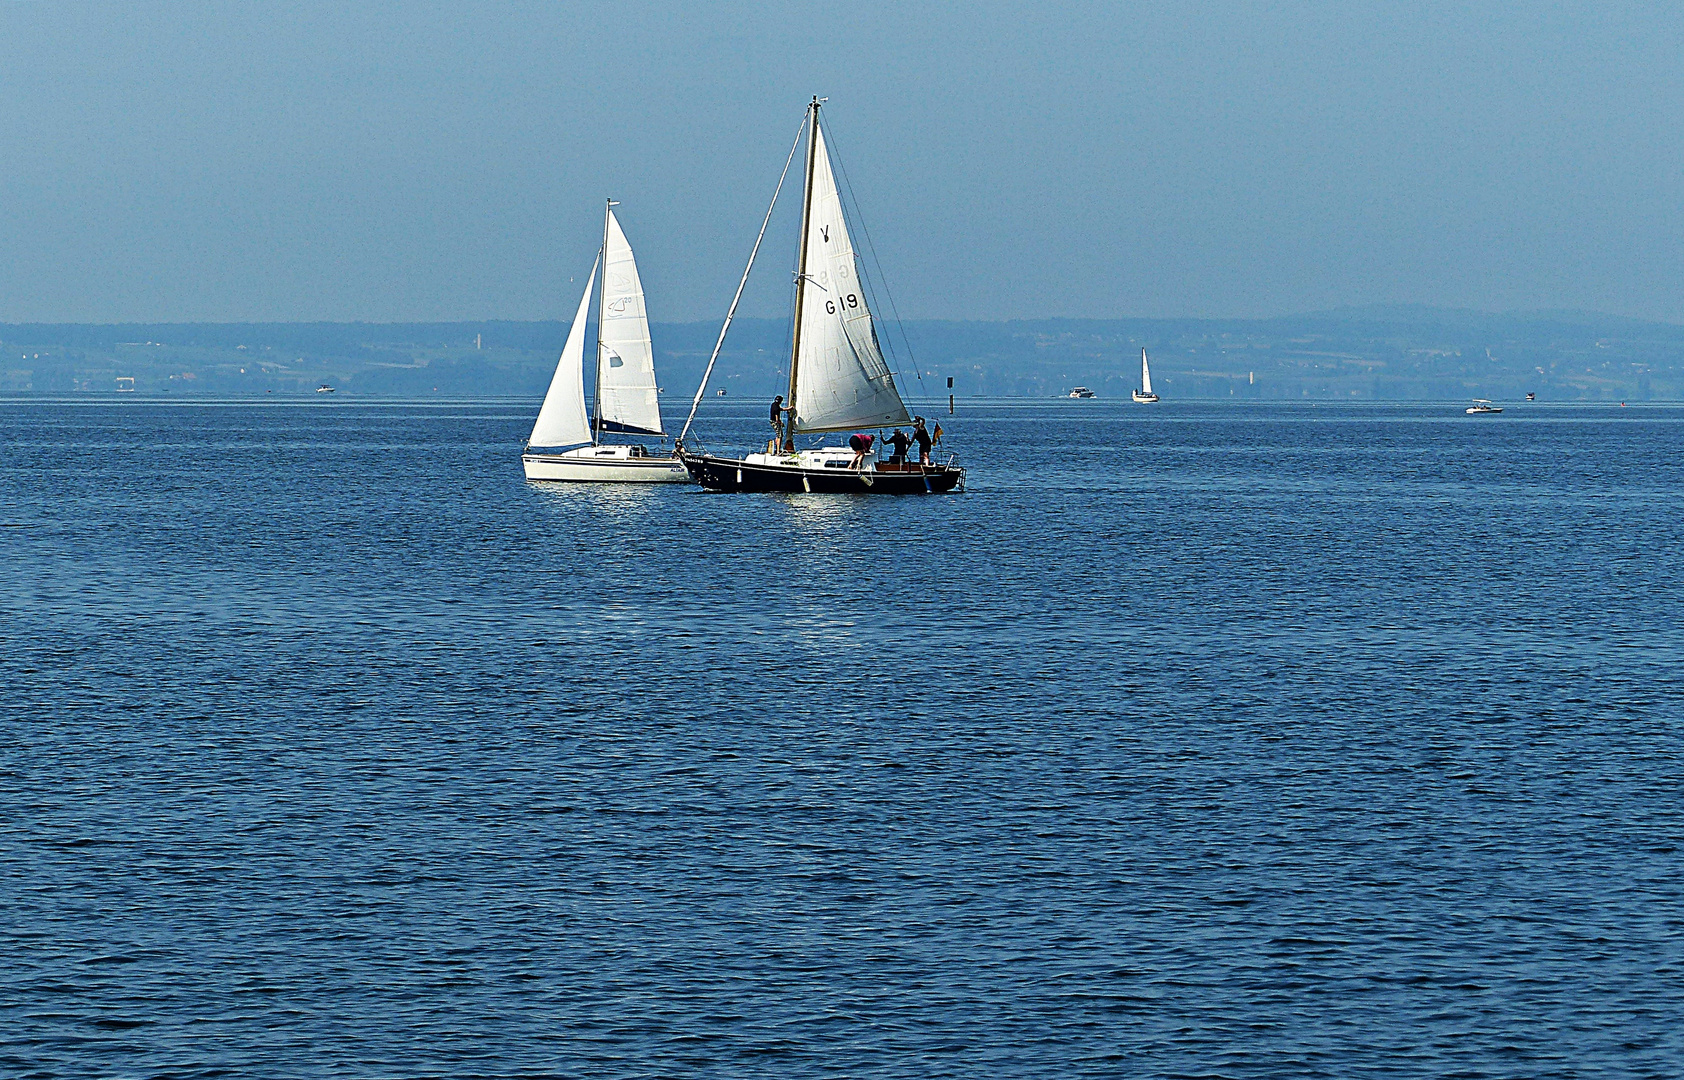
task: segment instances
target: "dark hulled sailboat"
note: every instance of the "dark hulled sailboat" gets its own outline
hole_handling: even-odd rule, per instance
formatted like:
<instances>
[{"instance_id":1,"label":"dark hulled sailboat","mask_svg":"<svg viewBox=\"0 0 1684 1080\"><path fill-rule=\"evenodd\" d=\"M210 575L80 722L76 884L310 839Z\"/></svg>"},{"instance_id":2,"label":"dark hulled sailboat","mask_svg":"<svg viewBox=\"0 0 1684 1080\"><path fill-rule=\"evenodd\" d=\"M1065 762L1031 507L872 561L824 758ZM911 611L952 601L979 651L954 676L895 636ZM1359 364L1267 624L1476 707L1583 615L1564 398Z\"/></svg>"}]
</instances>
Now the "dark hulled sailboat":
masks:
<instances>
[{"instance_id":1,"label":"dark hulled sailboat","mask_svg":"<svg viewBox=\"0 0 1684 1080\"><path fill-rule=\"evenodd\" d=\"M783 431L768 442L766 452L731 458L679 450L692 477L709 490L739 491L919 494L951 491L962 483L965 471L955 464L885 463L869 452L859 459L851 448L835 446L796 450L797 435L876 429L912 423L879 345L818 116L821 102L816 97L809 106L806 127L808 150L794 314L788 402Z\"/></svg>"}]
</instances>

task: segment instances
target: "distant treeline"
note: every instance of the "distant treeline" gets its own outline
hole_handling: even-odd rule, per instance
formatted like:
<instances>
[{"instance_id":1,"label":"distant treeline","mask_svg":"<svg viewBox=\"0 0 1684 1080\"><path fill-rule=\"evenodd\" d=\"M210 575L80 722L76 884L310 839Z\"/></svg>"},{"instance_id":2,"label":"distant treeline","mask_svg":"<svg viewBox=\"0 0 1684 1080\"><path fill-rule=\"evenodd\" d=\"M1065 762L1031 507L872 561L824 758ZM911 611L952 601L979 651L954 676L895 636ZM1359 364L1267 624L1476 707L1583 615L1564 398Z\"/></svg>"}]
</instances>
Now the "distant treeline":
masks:
<instances>
[{"instance_id":1,"label":"distant treeline","mask_svg":"<svg viewBox=\"0 0 1684 1080\"><path fill-rule=\"evenodd\" d=\"M1475 397L1512 399L1533 391L1543 400L1643 400L1684 398L1684 326L1581 313L1491 314L1389 305L1262 320L1129 319L1125 320L917 321L879 326L883 342L907 397L940 398L950 376L957 395L1057 397L1082 384L1104 397L1123 397L1138 383L1140 348L1150 350L1156 391L1168 398L1400 400ZM45 324L0 324L0 392L47 394L114 392L131 379L136 394L245 396L305 394L325 383L354 396L538 397L544 391L568 328L561 322L490 321L449 323ZM735 323L711 384L733 396L770 396L784 385L789 341L788 320L741 319ZM718 323L656 324L652 330L664 395L675 401L692 395L718 333Z\"/></svg>"}]
</instances>

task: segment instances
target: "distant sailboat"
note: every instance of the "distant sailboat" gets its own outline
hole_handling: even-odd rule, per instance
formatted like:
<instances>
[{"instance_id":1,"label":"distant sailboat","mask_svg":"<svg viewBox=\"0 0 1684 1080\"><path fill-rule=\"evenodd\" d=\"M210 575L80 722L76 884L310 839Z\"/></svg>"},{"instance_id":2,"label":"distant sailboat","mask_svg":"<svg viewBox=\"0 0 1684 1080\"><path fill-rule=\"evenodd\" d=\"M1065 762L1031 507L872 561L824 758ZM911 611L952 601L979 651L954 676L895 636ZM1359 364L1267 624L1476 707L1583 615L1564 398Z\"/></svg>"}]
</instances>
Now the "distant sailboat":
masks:
<instances>
[{"instance_id":1,"label":"distant sailboat","mask_svg":"<svg viewBox=\"0 0 1684 1080\"><path fill-rule=\"evenodd\" d=\"M633 255L609 202L605 211L604 240L522 459L527 479L600 482L687 482L690 478L681 460L672 453L652 454L642 445L602 444L603 432L664 437L643 291ZM588 417L583 384L583 356L587 316L599 266L603 271L598 303L595 420ZM559 448L548 452L533 451L534 447Z\"/></svg>"},{"instance_id":2,"label":"distant sailboat","mask_svg":"<svg viewBox=\"0 0 1684 1080\"><path fill-rule=\"evenodd\" d=\"M1146 349L1142 347L1142 372L1141 377L1142 385L1141 389L1133 391L1132 398L1135 403L1157 403L1160 399L1152 390L1150 373Z\"/></svg>"},{"instance_id":3,"label":"distant sailboat","mask_svg":"<svg viewBox=\"0 0 1684 1080\"><path fill-rule=\"evenodd\" d=\"M899 394L875 332L819 118L820 98L809 104L806 127L808 154L794 308L792 351L785 426L764 452L733 458L680 451L696 480L711 490L871 494L949 492L962 482L965 471L957 465L880 460L868 447L858 451L838 446L796 450L796 435L866 430L913 422Z\"/></svg>"}]
</instances>

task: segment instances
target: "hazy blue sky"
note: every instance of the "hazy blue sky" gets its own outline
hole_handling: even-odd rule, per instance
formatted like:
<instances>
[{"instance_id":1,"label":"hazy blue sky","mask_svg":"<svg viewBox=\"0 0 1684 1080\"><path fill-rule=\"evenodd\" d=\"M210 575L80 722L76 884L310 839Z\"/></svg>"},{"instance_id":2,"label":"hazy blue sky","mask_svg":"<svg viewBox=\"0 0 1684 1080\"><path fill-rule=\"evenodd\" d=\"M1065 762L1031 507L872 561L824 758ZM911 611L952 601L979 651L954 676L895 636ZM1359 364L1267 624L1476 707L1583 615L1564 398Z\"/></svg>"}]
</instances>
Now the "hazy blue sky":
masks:
<instances>
[{"instance_id":1,"label":"hazy blue sky","mask_svg":"<svg viewBox=\"0 0 1684 1080\"><path fill-rule=\"evenodd\" d=\"M0 321L556 318L569 315L600 237L601 198L613 195L640 260L655 320L721 316L809 94L828 95L831 130L903 315L923 317L1262 315L1393 300L1490 309L1585 308L1684 322L1684 15L1676 5L1395 3L706 4L80 5L0 1ZM795 231L788 215L774 224L746 313L783 314Z\"/></svg>"}]
</instances>

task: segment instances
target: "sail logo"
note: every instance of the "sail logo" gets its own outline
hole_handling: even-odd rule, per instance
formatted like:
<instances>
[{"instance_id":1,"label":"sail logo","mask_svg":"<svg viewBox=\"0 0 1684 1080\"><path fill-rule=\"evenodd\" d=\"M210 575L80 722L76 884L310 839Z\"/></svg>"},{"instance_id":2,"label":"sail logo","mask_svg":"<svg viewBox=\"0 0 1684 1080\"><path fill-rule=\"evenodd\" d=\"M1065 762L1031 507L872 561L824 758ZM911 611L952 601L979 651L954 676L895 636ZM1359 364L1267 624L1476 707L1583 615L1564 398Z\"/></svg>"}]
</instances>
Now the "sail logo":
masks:
<instances>
[{"instance_id":1,"label":"sail logo","mask_svg":"<svg viewBox=\"0 0 1684 1080\"><path fill-rule=\"evenodd\" d=\"M613 300L606 305L606 310L612 314L618 316L627 314L633 298L628 296Z\"/></svg>"},{"instance_id":2,"label":"sail logo","mask_svg":"<svg viewBox=\"0 0 1684 1080\"><path fill-rule=\"evenodd\" d=\"M821 234L823 242L828 243L829 239L828 232L828 225L821 225Z\"/></svg>"}]
</instances>

